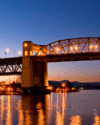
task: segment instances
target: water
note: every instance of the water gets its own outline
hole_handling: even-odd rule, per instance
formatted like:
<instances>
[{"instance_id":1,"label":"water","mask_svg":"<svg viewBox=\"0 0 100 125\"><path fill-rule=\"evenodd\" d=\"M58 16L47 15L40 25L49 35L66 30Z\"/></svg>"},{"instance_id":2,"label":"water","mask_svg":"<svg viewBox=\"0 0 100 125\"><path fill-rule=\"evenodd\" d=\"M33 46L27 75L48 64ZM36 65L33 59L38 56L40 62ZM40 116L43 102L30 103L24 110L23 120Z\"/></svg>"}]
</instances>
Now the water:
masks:
<instances>
[{"instance_id":1,"label":"water","mask_svg":"<svg viewBox=\"0 0 100 125\"><path fill-rule=\"evenodd\" d=\"M44 95L19 95L1 95L0 98L0 125L100 125L100 90L81 90L80 92L72 93L55 93Z\"/></svg>"}]
</instances>

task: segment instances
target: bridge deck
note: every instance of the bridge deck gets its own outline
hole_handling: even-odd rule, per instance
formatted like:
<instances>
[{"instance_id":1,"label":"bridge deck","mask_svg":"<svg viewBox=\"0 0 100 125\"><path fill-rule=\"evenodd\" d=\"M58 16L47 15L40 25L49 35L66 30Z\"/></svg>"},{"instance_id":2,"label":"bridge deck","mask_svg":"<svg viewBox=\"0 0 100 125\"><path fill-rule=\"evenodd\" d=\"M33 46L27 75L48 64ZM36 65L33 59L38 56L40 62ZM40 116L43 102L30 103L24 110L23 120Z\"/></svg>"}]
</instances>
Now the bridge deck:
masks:
<instances>
[{"instance_id":1,"label":"bridge deck","mask_svg":"<svg viewBox=\"0 0 100 125\"><path fill-rule=\"evenodd\" d=\"M6 58L0 59L0 64L1 66L5 64L5 65L9 65L17 63L15 64L22 64L22 57L15 57L13 58Z\"/></svg>"},{"instance_id":2,"label":"bridge deck","mask_svg":"<svg viewBox=\"0 0 100 125\"><path fill-rule=\"evenodd\" d=\"M47 62L45 63L53 62L57 62L72 61L80 61L95 60L100 60L100 52L86 52L84 53L78 53L62 54L51 55L41 56L31 56L30 59L31 57L34 61L39 62ZM0 75L10 75L21 74L22 70L22 57L18 57L14 58L10 58L0 59Z\"/></svg>"},{"instance_id":3,"label":"bridge deck","mask_svg":"<svg viewBox=\"0 0 100 125\"><path fill-rule=\"evenodd\" d=\"M71 61L77 61L92 60L100 60L100 52L87 52L83 53L77 53L63 54L50 55L42 56L33 56L29 58L33 58L35 62L36 61L41 61L39 62L43 61L48 63L51 62L56 62ZM13 64L11 65L16 64L22 64L22 57L18 57L14 58L8 58L0 59L0 66L4 65L4 64L8 65Z\"/></svg>"},{"instance_id":4,"label":"bridge deck","mask_svg":"<svg viewBox=\"0 0 100 125\"><path fill-rule=\"evenodd\" d=\"M37 58L33 57L35 60L36 61L43 61L48 63L51 62L56 62L71 61L79 61L94 60L100 60L100 52L87 52L83 53L73 53L75 54L72 53L68 54L54 55L40 56L35 57Z\"/></svg>"},{"instance_id":5,"label":"bridge deck","mask_svg":"<svg viewBox=\"0 0 100 125\"><path fill-rule=\"evenodd\" d=\"M21 72L6 72L4 73L0 73L0 76L11 75L21 75L23 73Z\"/></svg>"}]
</instances>

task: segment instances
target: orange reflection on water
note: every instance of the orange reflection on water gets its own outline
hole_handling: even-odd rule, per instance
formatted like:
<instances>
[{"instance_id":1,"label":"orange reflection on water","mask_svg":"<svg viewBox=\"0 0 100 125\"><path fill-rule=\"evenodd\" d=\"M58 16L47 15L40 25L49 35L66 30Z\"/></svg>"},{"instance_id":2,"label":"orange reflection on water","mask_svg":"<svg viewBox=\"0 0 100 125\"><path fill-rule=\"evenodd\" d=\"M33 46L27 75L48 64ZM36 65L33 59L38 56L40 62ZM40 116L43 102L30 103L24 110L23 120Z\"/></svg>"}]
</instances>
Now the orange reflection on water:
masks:
<instances>
[{"instance_id":1,"label":"orange reflection on water","mask_svg":"<svg viewBox=\"0 0 100 125\"><path fill-rule=\"evenodd\" d=\"M1 116L0 125L3 125L3 121L4 109L4 96L2 94L1 99L1 112L0 110Z\"/></svg>"},{"instance_id":2,"label":"orange reflection on water","mask_svg":"<svg viewBox=\"0 0 100 125\"><path fill-rule=\"evenodd\" d=\"M100 116L97 116L97 114L95 112L94 123L93 125L100 125Z\"/></svg>"},{"instance_id":3,"label":"orange reflection on water","mask_svg":"<svg viewBox=\"0 0 100 125\"><path fill-rule=\"evenodd\" d=\"M45 118L46 124L49 124L51 119L50 108L51 107L50 102L50 96L51 95L47 94L46 93L44 103L45 109L44 110L45 114Z\"/></svg>"},{"instance_id":4,"label":"orange reflection on water","mask_svg":"<svg viewBox=\"0 0 100 125\"><path fill-rule=\"evenodd\" d=\"M61 120L61 114L59 110L59 108L58 97L58 93L57 92L57 97L56 110L56 125L61 125L62 121Z\"/></svg>"},{"instance_id":5,"label":"orange reflection on water","mask_svg":"<svg viewBox=\"0 0 100 125\"><path fill-rule=\"evenodd\" d=\"M50 109L50 113L49 111L50 117L50 121L52 116L53 110L53 93L51 93L50 100L49 104L50 102L50 107L49 105Z\"/></svg>"},{"instance_id":6,"label":"orange reflection on water","mask_svg":"<svg viewBox=\"0 0 100 125\"><path fill-rule=\"evenodd\" d=\"M57 94L57 98L56 109L56 125L64 125L64 116L65 112L64 114L65 110L65 97L63 92L62 95L62 111L58 110L60 109L59 106L60 106L59 101L60 97L59 99L59 94Z\"/></svg>"},{"instance_id":7,"label":"orange reflection on water","mask_svg":"<svg viewBox=\"0 0 100 125\"><path fill-rule=\"evenodd\" d=\"M12 96L8 95L7 106L7 114L6 125L11 125L12 124L12 120L11 107L11 97Z\"/></svg>"},{"instance_id":8,"label":"orange reflection on water","mask_svg":"<svg viewBox=\"0 0 100 125\"><path fill-rule=\"evenodd\" d=\"M21 103L22 103L21 100L18 100L18 109L17 107L18 111L18 115L19 113L18 117L19 121L18 120L18 125L23 125L24 120L23 115L23 113Z\"/></svg>"},{"instance_id":9,"label":"orange reflection on water","mask_svg":"<svg viewBox=\"0 0 100 125\"><path fill-rule=\"evenodd\" d=\"M31 125L31 115L29 114L29 110L26 110L26 115L25 124L27 125Z\"/></svg>"},{"instance_id":10,"label":"orange reflection on water","mask_svg":"<svg viewBox=\"0 0 100 125\"><path fill-rule=\"evenodd\" d=\"M45 118L42 107L42 103L40 101L36 106L38 113L38 125L44 125L45 123L44 117Z\"/></svg>"},{"instance_id":11,"label":"orange reflection on water","mask_svg":"<svg viewBox=\"0 0 100 125\"><path fill-rule=\"evenodd\" d=\"M69 119L71 120L70 125L81 125L81 122L82 120L80 115L76 115L74 116L73 116Z\"/></svg>"},{"instance_id":12,"label":"orange reflection on water","mask_svg":"<svg viewBox=\"0 0 100 125\"><path fill-rule=\"evenodd\" d=\"M65 96L63 92L62 99L62 124L64 124L64 117L65 105Z\"/></svg>"}]
</instances>

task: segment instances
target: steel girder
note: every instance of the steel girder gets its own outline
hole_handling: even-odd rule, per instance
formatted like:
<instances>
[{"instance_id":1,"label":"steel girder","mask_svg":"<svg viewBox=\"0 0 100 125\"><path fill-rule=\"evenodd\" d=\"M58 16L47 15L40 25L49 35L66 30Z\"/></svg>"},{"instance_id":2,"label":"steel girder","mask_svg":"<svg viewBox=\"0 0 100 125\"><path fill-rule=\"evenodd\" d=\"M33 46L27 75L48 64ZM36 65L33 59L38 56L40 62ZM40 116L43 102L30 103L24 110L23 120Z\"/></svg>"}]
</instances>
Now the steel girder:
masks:
<instances>
[{"instance_id":1,"label":"steel girder","mask_svg":"<svg viewBox=\"0 0 100 125\"><path fill-rule=\"evenodd\" d=\"M0 59L0 75L8 75L21 74L22 70L22 57L19 57L15 58L10 58Z\"/></svg>"},{"instance_id":2,"label":"steel girder","mask_svg":"<svg viewBox=\"0 0 100 125\"><path fill-rule=\"evenodd\" d=\"M41 46L33 44L34 47L33 46L34 50L32 51L36 52L35 55L36 56L41 56L52 55L65 54L76 53L95 52L100 52L100 37L86 37L82 38L75 38L69 39L59 40L54 42L47 45L39 45ZM36 46L37 49L35 49Z\"/></svg>"},{"instance_id":3,"label":"steel girder","mask_svg":"<svg viewBox=\"0 0 100 125\"><path fill-rule=\"evenodd\" d=\"M8 74L10 75L13 74L11 75L17 74L21 74L22 70L22 64L16 64L14 65L4 65L0 66L0 75L4 75Z\"/></svg>"}]
</instances>

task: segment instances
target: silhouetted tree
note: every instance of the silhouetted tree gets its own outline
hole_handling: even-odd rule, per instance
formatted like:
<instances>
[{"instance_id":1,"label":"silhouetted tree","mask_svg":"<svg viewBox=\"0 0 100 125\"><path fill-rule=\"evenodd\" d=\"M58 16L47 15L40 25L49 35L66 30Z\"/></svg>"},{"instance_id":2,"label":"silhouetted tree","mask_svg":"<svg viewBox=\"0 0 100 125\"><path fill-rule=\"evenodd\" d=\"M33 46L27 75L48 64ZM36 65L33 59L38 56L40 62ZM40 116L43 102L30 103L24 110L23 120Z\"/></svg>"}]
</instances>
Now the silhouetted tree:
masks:
<instances>
[{"instance_id":1,"label":"silhouetted tree","mask_svg":"<svg viewBox=\"0 0 100 125\"><path fill-rule=\"evenodd\" d=\"M21 88L21 83L19 83L17 84L18 88Z\"/></svg>"},{"instance_id":2,"label":"silhouetted tree","mask_svg":"<svg viewBox=\"0 0 100 125\"><path fill-rule=\"evenodd\" d=\"M16 93L17 85L14 81L11 85L11 86Z\"/></svg>"},{"instance_id":3,"label":"silhouetted tree","mask_svg":"<svg viewBox=\"0 0 100 125\"><path fill-rule=\"evenodd\" d=\"M70 81L68 79L67 84L66 86L71 89L73 87Z\"/></svg>"}]
</instances>

